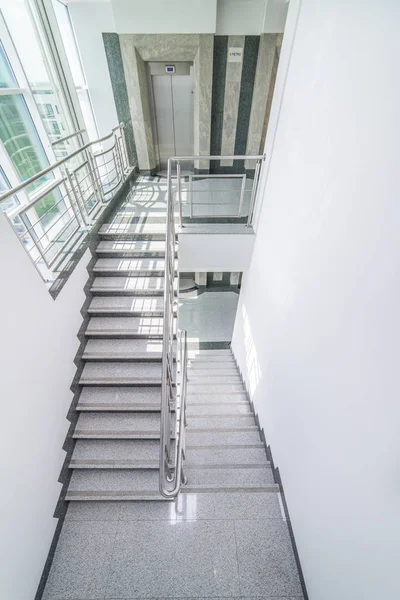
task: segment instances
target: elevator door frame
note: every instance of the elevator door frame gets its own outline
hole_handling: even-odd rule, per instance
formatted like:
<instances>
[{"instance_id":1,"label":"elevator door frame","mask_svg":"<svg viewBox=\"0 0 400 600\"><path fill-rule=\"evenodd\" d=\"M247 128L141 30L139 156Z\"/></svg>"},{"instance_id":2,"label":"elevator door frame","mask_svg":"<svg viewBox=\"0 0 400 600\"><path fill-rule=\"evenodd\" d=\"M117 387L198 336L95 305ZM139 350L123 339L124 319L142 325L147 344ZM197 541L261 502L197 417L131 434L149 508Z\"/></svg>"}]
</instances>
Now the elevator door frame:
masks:
<instances>
[{"instance_id":1,"label":"elevator door frame","mask_svg":"<svg viewBox=\"0 0 400 600\"><path fill-rule=\"evenodd\" d=\"M191 145L191 149L189 153L185 152L185 155L192 155L194 151L194 68L192 62L177 62L173 63L161 62L149 62L147 65L148 83L150 94L151 117L152 131L154 143L154 148L157 164L157 169L160 170L163 168L161 163L159 133L159 127L157 121L157 116L153 83L153 76L160 76L169 78L171 85L172 125L172 129L174 152L170 155L177 155L176 144L175 116L174 113L174 99L172 78L191 75L192 81L190 119ZM172 63L176 71L172 74L166 72L166 67ZM192 168L193 164L189 163L181 164L181 168Z\"/></svg>"}]
</instances>

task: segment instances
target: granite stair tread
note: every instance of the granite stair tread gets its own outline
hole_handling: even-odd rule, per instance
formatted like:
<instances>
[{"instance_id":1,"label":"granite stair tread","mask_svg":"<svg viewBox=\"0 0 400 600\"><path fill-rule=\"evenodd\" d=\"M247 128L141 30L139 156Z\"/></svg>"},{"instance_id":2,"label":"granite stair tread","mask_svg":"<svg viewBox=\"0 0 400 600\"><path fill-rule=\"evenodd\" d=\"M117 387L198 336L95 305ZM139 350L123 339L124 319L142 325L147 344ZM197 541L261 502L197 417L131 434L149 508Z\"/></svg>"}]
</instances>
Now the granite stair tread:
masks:
<instances>
[{"instance_id":1,"label":"granite stair tread","mask_svg":"<svg viewBox=\"0 0 400 600\"><path fill-rule=\"evenodd\" d=\"M161 405L161 387L151 386L139 387L141 386L129 387L119 386L113 387L91 386L83 386L78 402L77 407L77 411L118 411L125 412L134 411L141 412L146 411L159 412Z\"/></svg>"},{"instance_id":2,"label":"granite stair tread","mask_svg":"<svg viewBox=\"0 0 400 600\"><path fill-rule=\"evenodd\" d=\"M129 258L154 256L155 257L165 257L165 241L147 240L130 241L118 240L112 241L100 241L96 248L96 252L98 255L105 256L128 257Z\"/></svg>"},{"instance_id":3,"label":"granite stair tread","mask_svg":"<svg viewBox=\"0 0 400 600\"><path fill-rule=\"evenodd\" d=\"M186 473L188 480L188 486L200 489L205 488L214 488L237 487L239 488L254 487L258 488L274 484L273 474L269 464L259 464L261 465L240 467L230 465L224 466L217 466L211 465L206 468L202 466L194 465L190 466L186 465Z\"/></svg>"},{"instance_id":4,"label":"granite stair tread","mask_svg":"<svg viewBox=\"0 0 400 600\"><path fill-rule=\"evenodd\" d=\"M240 416L252 416L251 408L248 402L243 402L241 403L218 404L202 403L197 404L189 403L187 404L186 411L188 418L193 416L200 417L221 417L225 416L229 417Z\"/></svg>"},{"instance_id":5,"label":"granite stair tread","mask_svg":"<svg viewBox=\"0 0 400 600\"><path fill-rule=\"evenodd\" d=\"M227 431L215 430L204 430L192 428L187 430L186 435L186 444L187 448L191 447L210 446L241 445L261 445L261 440L258 428L254 427L254 428L243 430L231 430Z\"/></svg>"},{"instance_id":6,"label":"granite stair tread","mask_svg":"<svg viewBox=\"0 0 400 600\"><path fill-rule=\"evenodd\" d=\"M93 272L114 275L136 275L145 274L163 276L165 269L165 260L157 258L138 258L134 259L130 258L98 258L93 267Z\"/></svg>"},{"instance_id":7,"label":"granite stair tread","mask_svg":"<svg viewBox=\"0 0 400 600\"><path fill-rule=\"evenodd\" d=\"M82 358L85 360L108 360L112 361L119 360L161 361L162 357L162 339L141 338L127 339L98 339L92 338L87 341Z\"/></svg>"},{"instance_id":8,"label":"granite stair tread","mask_svg":"<svg viewBox=\"0 0 400 600\"><path fill-rule=\"evenodd\" d=\"M157 316L162 317L164 308L163 296L95 296L92 299L88 309L88 313L94 315L104 315L111 316L115 315L128 316Z\"/></svg>"},{"instance_id":9,"label":"granite stair tread","mask_svg":"<svg viewBox=\"0 0 400 600\"><path fill-rule=\"evenodd\" d=\"M153 337L161 339L163 332L163 317L122 317L118 316L108 317L102 317L92 316L89 321L88 325L85 332L85 336L109 336L128 335L147 338Z\"/></svg>"},{"instance_id":10,"label":"granite stair tread","mask_svg":"<svg viewBox=\"0 0 400 600\"><path fill-rule=\"evenodd\" d=\"M112 277L102 277L100 276L95 278L91 287L91 293L98 293L132 295L142 296L145 295L153 296L158 295L163 296L164 292L164 277L147 276L137 277L122 277L118 276Z\"/></svg>"},{"instance_id":11,"label":"granite stair tread","mask_svg":"<svg viewBox=\"0 0 400 600\"><path fill-rule=\"evenodd\" d=\"M101 499L107 500L114 499L122 500L154 498L162 499L158 489L158 472L153 470L121 470L113 469L107 470L91 469L75 469L72 474L66 497L66 500Z\"/></svg>"},{"instance_id":12,"label":"granite stair tread","mask_svg":"<svg viewBox=\"0 0 400 600\"><path fill-rule=\"evenodd\" d=\"M233 429L242 429L248 427L255 427L254 415L250 414L239 415L221 415L199 416L188 416L187 432L193 429L205 429L209 430L216 429L220 430Z\"/></svg>"},{"instance_id":13,"label":"granite stair tread","mask_svg":"<svg viewBox=\"0 0 400 600\"><path fill-rule=\"evenodd\" d=\"M159 465L159 440L95 440L77 439L69 467L83 469L91 468L96 469L114 468L127 469L139 468L154 469L158 469Z\"/></svg>"},{"instance_id":14,"label":"granite stair tread","mask_svg":"<svg viewBox=\"0 0 400 600\"><path fill-rule=\"evenodd\" d=\"M199 447L195 448L191 447L187 449L185 467L189 467L192 465L222 465L224 464L240 466L260 464L265 465L269 465L266 455L265 448L261 446L241 446L237 447L233 446L223 446Z\"/></svg>"},{"instance_id":15,"label":"granite stair tread","mask_svg":"<svg viewBox=\"0 0 400 600\"><path fill-rule=\"evenodd\" d=\"M129 413L107 412L80 412L73 436L74 438L95 439L160 439L160 418L158 413Z\"/></svg>"},{"instance_id":16,"label":"granite stair tread","mask_svg":"<svg viewBox=\"0 0 400 600\"><path fill-rule=\"evenodd\" d=\"M90 362L86 363L83 369L80 380L80 384L85 385L102 385L106 384L111 385L136 384L161 385L161 363L145 362L137 362L133 365L125 362Z\"/></svg>"}]
</instances>

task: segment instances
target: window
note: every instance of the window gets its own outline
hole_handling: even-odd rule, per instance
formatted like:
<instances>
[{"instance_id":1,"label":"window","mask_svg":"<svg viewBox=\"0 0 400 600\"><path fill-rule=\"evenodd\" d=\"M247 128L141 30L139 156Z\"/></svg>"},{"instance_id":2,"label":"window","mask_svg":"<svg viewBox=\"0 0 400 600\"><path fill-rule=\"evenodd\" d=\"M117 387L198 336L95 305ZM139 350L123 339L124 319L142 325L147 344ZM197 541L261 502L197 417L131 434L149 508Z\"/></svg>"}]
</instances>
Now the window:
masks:
<instances>
[{"instance_id":1,"label":"window","mask_svg":"<svg viewBox=\"0 0 400 600\"><path fill-rule=\"evenodd\" d=\"M0 42L0 86L2 90L0 97L0 137L4 148L18 176L20 181L25 181L46 167L49 163L26 103L23 93L15 76L5 52L3 44ZM31 191L52 177L52 175L46 175L29 187L27 191Z\"/></svg>"},{"instance_id":2,"label":"window","mask_svg":"<svg viewBox=\"0 0 400 600\"><path fill-rule=\"evenodd\" d=\"M58 0L53 0L53 5L62 40L68 60L84 121L86 130L90 140L94 140L98 138L98 132L88 88L83 69L75 36L70 18L68 7L62 2Z\"/></svg>"},{"instance_id":3,"label":"window","mask_svg":"<svg viewBox=\"0 0 400 600\"><path fill-rule=\"evenodd\" d=\"M57 79L51 67L52 61L46 53L45 44L41 43L39 30L36 26L34 14L25 0L0 0L0 6L18 58L24 70L24 75L28 84L26 90L30 95L35 103L47 134L51 142L58 138L62 137L61 130L72 132L73 130L67 107L64 103L60 88L57 84ZM56 134L53 127L48 118L53 118L56 113L60 134Z\"/></svg>"}]
</instances>

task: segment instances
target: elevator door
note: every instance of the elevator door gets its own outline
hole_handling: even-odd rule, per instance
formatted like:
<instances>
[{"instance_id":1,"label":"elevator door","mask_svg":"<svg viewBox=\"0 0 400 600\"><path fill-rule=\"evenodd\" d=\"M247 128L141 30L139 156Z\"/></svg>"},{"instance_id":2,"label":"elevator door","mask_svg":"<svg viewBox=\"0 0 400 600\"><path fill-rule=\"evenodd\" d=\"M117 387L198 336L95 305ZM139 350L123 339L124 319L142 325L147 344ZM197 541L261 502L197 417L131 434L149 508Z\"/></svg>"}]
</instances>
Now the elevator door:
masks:
<instances>
[{"instance_id":1,"label":"elevator door","mask_svg":"<svg viewBox=\"0 0 400 600\"><path fill-rule=\"evenodd\" d=\"M167 161L170 156L193 156L194 143L193 120L193 74L183 75L151 75L153 93L156 142L158 149L158 157L159 167L163 170L167 168Z\"/></svg>"}]
</instances>

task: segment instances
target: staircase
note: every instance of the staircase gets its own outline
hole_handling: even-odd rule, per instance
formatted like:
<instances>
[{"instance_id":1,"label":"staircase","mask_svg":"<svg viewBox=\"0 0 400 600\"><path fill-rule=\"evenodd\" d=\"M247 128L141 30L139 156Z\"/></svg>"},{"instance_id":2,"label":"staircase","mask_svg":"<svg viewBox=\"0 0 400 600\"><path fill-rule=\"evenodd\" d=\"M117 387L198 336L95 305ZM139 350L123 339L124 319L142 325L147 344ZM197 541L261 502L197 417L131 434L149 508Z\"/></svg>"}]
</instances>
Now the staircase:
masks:
<instances>
[{"instance_id":1,"label":"staircase","mask_svg":"<svg viewBox=\"0 0 400 600\"><path fill-rule=\"evenodd\" d=\"M240 377L233 355L229 349L203 350L191 352L188 367L186 450L185 472L189 481L181 492L263 492L278 492L279 488L274 482L271 466L266 457L265 449Z\"/></svg>"},{"instance_id":2,"label":"staircase","mask_svg":"<svg viewBox=\"0 0 400 600\"><path fill-rule=\"evenodd\" d=\"M69 502L59 538L43 580L44 591L37 596L38 600L141 598L287 598L299 600L304 597L286 518L265 448L231 350L223 347L214 349L189 347L187 393L186 459L183 468L187 481L174 502L167 502L159 491L161 385L164 287L165 226L159 223L160 216L139 217L135 206L126 200L111 222L101 227L96 260L90 280L92 293L80 381L81 391L76 408L79 414L73 436L76 441L69 467L73 472L65 499Z\"/></svg>"},{"instance_id":3,"label":"staircase","mask_svg":"<svg viewBox=\"0 0 400 600\"><path fill-rule=\"evenodd\" d=\"M76 441L70 464L72 475L66 496L69 501L104 500L162 500L158 490L159 463L160 417L164 279L165 227L158 217L148 218L144 221L130 215L129 203L122 206L111 222L102 226L99 233L100 240L96 249L97 259L93 267L93 276L90 290L93 296L88 311L90 318L85 332L86 342L83 354L84 367L80 378L81 392L76 409L79 413L73 437Z\"/></svg>"}]
</instances>

